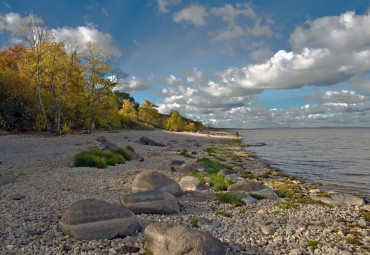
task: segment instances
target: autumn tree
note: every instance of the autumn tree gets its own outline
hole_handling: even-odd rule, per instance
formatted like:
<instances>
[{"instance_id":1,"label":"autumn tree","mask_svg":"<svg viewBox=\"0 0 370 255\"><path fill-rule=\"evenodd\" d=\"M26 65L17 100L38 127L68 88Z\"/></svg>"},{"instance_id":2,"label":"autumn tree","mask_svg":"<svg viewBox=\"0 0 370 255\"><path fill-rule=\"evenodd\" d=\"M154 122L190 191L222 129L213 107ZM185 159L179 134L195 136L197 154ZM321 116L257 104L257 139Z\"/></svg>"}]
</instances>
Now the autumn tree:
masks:
<instances>
[{"instance_id":1,"label":"autumn tree","mask_svg":"<svg viewBox=\"0 0 370 255\"><path fill-rule=\"evenodd\" d=\"M169 131L173 131L178 132L183 130L184 126L184 122L183 118L178 111L172 111L170 117L165 121L164 125L164 129L168 130Z\"/></svg>"},{"instance_id":2,"label":"autumn tree","mask_svg":"<svg viewBox=\"0 0 370 255\"><path fill-rule=\"evenodd\" d=\"M159 114L157 109L155 109L159 107L148 100L144 100L143 104L141 104L138 110L139 119L145 122L153 124L157 124L159 120Z\"/></svg>"},{"instance_id":3,"label":"autumn tree","mask_svg":"<svg viewBox=\"0 0 370 255\"><path fill-rule=\"evenodd\" d=\"M185 124L183 129L185 130L183 131L194 132L197 130L195 124L196 123L190 122L186 123Z\"/></svg>"},{"instance_id":4,"label":"autumn tree","mask_svg":"<svg viewBox=\"0 0 370 255\"><path fill-rule=\"evenodd\" d=\"M119 115L120 115L123 122L131 122L136 121L138 116L137 115L136 109L133 107L130 101L131 100L125 99L123 100L122 101L122 107L119 111Z\"/></svg>"}]
</instances>

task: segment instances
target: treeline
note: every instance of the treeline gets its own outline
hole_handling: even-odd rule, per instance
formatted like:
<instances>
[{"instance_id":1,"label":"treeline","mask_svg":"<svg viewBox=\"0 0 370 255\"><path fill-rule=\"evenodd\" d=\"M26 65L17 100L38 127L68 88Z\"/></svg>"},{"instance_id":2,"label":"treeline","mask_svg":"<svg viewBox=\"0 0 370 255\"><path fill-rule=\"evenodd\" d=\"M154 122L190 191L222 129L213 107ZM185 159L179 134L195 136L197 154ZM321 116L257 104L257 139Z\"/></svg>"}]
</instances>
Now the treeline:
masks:
<instances>
[{"instance_id":1,"label":"treeline","mask_svg":"<svg viewBox=\"0 0 370 255\"><path fill-rule=\"evenodd\" d=\"M176 131L188 130L195 131L204 127L201 123L184 119L176 110L168 116L158 114L156 105L147 100L140 106L127 92L112 92L119 80L128 76L114 67L115 59L102 49L88 43L82 48L73 40L56 41L49 30L43 25L42 21L31 14L27 20L23 20L19 27L20 34L23 38L24 43L11 46L4 50L0 51L0 129L11 131L43 131L58 134L84 129L91 132L95 129L138 128L145 126L162 127L167 130Z\"/></svg>"}]
</instances>

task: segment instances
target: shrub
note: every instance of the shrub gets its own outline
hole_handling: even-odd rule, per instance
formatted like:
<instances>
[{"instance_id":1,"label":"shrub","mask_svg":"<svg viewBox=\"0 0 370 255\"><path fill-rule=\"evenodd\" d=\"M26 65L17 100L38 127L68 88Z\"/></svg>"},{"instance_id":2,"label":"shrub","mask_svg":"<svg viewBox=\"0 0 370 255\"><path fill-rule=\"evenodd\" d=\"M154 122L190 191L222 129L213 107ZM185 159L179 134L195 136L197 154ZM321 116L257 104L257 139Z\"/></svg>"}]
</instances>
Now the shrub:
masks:
<instances>
[{"instance_id":1,"label":"shrub","mask_svg":"<svg viewBox=\"0 0 370 255\"><path fill-rule=\"evenodd\" d=\"M179 154L181 155L188 158L195 158L189 154L188 154L186 149L183 149L181 153Z\"/></svg>"},{"instance_id":2,"label":"shrub","mask_svg":"<svg viewBox=\"0 0 370 255\"><path fill-rule=\"evenodd\" d=\"M193 228L198 228L199 227L198 223L199 221L197 217L190 217L190 223Z\"/></svg>"},{"instance_id":3,"label":"shrub","mask_svg":"<svg viewBox=\"0 0 370 255\"><path fill-rule=\"evenodd\" d=\"M306 245L307 247L310 246L314 249L317 249L318 247L319 242L314 240L308 240L307 244Z\"/></svg>"},{"instance_id":4,"label":"shrub","mask_svg":"<svg viewBox=\"0 0 370 255\"><path fill-rule=\"evenodd\" d=\"M133 146L129 145L128 146L127 144L126 149L130 151L135 152L135 150Z\"/></svg>"},{"instance_id":5,"label":"shrub","mask_svg":"<svg viewBox=\"0 0 370 255\"><path fill-rule=\"evenodd\" d=\"M215 200L221 201L221 202L234 204L236 206L240 206L245 204L245 203L240 197L227 193L220 192L215 194Z\"/></svg>"},{"instance_id":6,"label":"shrub","mask_svg":"<svg viewBox=\"0 0 370 255\"><path fill-rule=\"evenodd\" d=\"M230 217L231 217L231 213L224 211L218 211L215 213L217 216Z\"/></svg>"},{"instance_id":7,"label":"shrub","mask_svg":"<svg viewBox=\"0 0 370 255\"><path fill-rule=\"evenodd\" d=\"M127 160L131 160L130 156L124 149L120 148L112 148L111 150L105 151L94 149L89 150L78 153L74 158L74 162L73 167L90 167L105 168L109 165L123 164Z\"/></svg>"},{"instance_id":8,"label":"shrub","mask_svg":"<svg viewBox=\"0 0 370 255\"><path fill-rule=\"evenodd\" d=\"M226 178L222 175L218 175L217 173L209 173L205 172L201 173L193 172L189 175L192 176L193 176L197 178L202 182L205 183L205 177L208 177L210 180L210 186L216 191L222 191L227 189L232 183L232 181L231 180Z\"/></svg>"}]
</instances>

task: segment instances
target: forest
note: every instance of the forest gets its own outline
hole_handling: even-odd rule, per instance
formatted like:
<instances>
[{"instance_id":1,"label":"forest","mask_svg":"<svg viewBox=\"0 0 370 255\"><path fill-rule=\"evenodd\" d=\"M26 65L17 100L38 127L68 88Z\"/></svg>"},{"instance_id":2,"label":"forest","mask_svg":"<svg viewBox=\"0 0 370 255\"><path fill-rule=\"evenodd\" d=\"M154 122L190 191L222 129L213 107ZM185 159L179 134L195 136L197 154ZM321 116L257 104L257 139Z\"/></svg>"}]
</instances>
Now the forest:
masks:
<instances>
[{"instance_id":1,"label":"forest","mask_svg":"<svg viewBox=\"0 0 370 255\"><path fill-rule=\"evenodd\" d=\"M119 81L124 81L129 75L116 68L117 62L113 56L90 42L85 45L80 45L70 37L62 41L57 41L41 20L31 14L28 19L22 20L19 26L19 34L22 39L22 43L11 45L0 51L0 130L23 132L46 132L52 134L62 134L82 130L90 133L97 129L142 129L161 128L171 131L196 131L203 128L202 123L184 118L176 111L172 111L170 115L162 115L157 111L158 106L148 100L140 104L128 93L114 90Z\"/></svg>"}]
</instances>

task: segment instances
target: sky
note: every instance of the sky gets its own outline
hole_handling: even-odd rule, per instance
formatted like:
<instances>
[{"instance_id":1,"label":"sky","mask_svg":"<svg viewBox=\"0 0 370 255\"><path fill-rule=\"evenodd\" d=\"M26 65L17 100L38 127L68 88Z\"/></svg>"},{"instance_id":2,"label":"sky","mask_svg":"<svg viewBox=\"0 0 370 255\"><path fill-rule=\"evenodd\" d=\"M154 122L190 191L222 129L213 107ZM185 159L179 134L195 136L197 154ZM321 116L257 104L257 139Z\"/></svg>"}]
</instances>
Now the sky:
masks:
<instances>
[{"instance_id":1,"label":"sky","mask_svg":"<svg viewBox=\"0 0 370 255\"><path fill-rule=\"evenodd\" d=\"M215 127L234 128L319 127L343 127L347 126L370 127L370 3L366 0L305 0L229 1L213 0L203 1L167 0L116 0L94 1L72 0L5 0L0 2L0 48L19 42L16 25L32 12L42 19L58 41L71 36L82 45L90 41L113 55L117 60L116 66L130 77L120 82L115 89L130 93L140 104L145 99L153 100L161 114L176 110L185 116Z\"/></svg>"}]
</instances>

